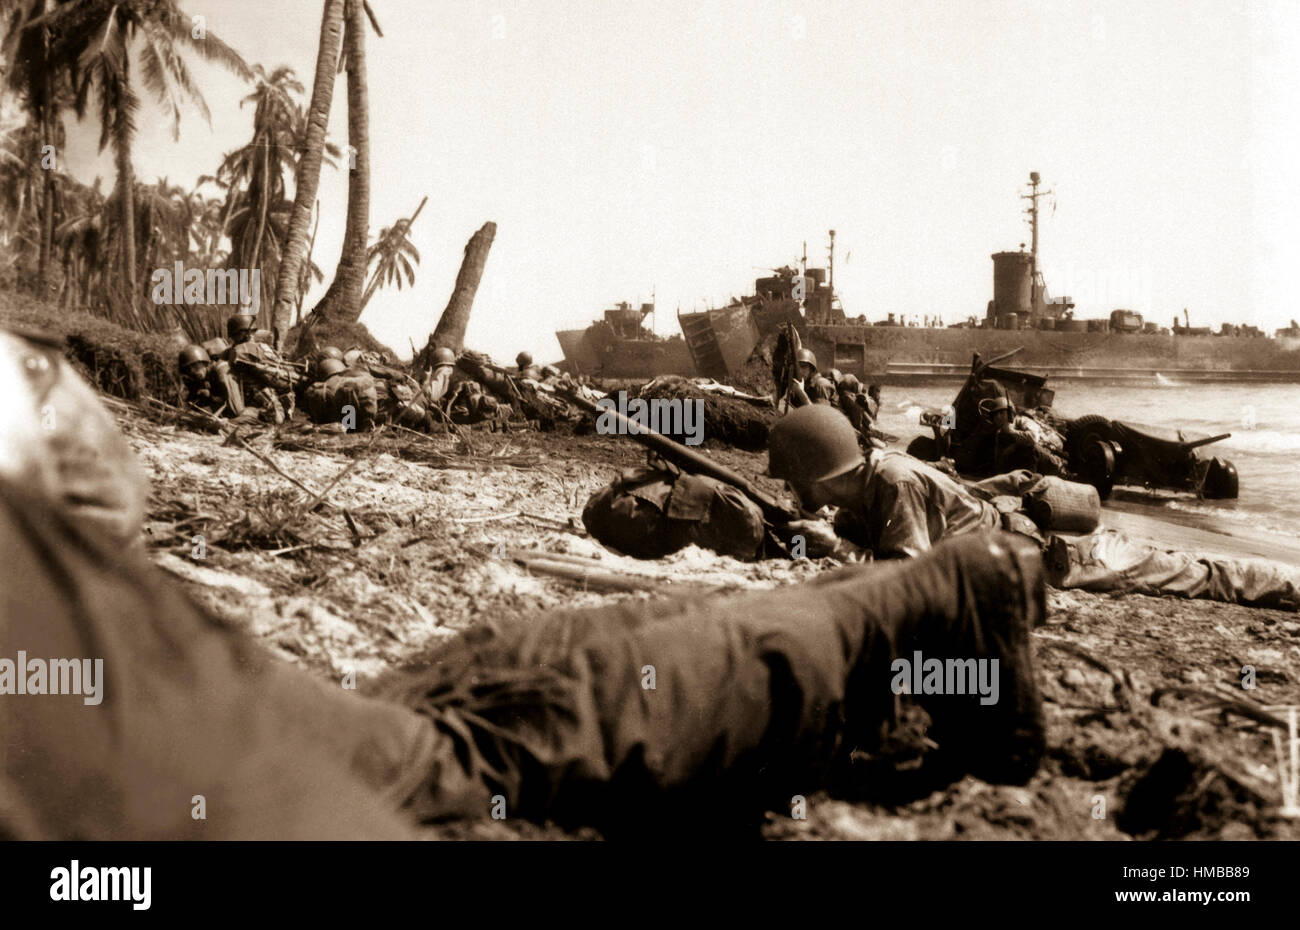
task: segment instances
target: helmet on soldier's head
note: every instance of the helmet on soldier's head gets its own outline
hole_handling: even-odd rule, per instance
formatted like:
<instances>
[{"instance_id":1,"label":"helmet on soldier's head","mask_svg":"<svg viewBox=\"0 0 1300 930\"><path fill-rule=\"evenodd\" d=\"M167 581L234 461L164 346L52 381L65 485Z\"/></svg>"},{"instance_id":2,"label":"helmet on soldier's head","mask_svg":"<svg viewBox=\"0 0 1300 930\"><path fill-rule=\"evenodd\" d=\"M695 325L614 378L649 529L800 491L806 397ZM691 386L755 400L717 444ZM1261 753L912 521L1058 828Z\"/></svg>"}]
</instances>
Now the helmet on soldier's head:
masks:
<instances>
[{"instance_id":1,"label":"helmet on soldier's head","mask_svg":"<svg viewBox=\"0 0 1300 930\"><path fill-rule=\"evenodd\" d=\"M865 461L858 444L856 432L848 419L836 409L827 405L816 404L796 408L774 424L769 435L769 476L786 480L797 487L807 487L816 482L826 480L848 472Z\"/></svg>"},{"instance_id":2,"label":"helmet on soldier's head","mask_svg":"<svg viewBox=\"0 0 1300 930\"><path fill-rule=\"evenodd\" d=\"M1010 415L1014 413L1014 409L1009 399L1003 396L997 396L983 399L978 402L978 408L982 416L990 418L995 414L1004 410Z\"/></svg>"},{"instance_id":3,"label":"helmet on soldier's head","mask_svg":"<svg viewBox=\"0 0 1300 930\"><path fill-rule=\"evenodd\" d=\"M230 338L236 339L244 334L255 330L256 326L256 317L250 314L235 314L230 317L227 322L227 333Z\"/></svg>"},{"instance_id":4,"label":"helmet on soldier's head","mask_svg":"<svg viewBox=\"0 0 1300 930\"><path fill-rule=\"evenodd\" d=\"M543 377L559 377L561 374L560 370L554 366L550 365L546 365L541 368L541 373Z\"/></svg>"},{"instance_id":5,"label":"helmet on soldier's head","mask_svg":"<svg viewBox=\"0 0 1300 930\"><path fill-rule=\"evenodd\" d=\"M362 360L363 351L359 348L353 348L342 354L342 359L346 367L352 367Z\"/></svg>"},{"instance_id":6,"label":"helmet on soldier's head","mask_svg":"<svg viewBox=\"0 0 1300 930\"><path fill-rule=\"evenodd\" d=\"M840 391L845 393L856 394L861 392L861 384L855 376L850 374L845 376L838 382L837 386Z\"/></svg>"},{"instance_id":7,"label":"helmet on soldier's head","mask_svg":"<svg viewBox=\"0 0 1300 930\"><path fill-rule=\"evenodd\" d=\"M186 369L191 365L198 363L203 363L211 361L209 354L202 346L192 344L185 347L179 354L179 359L178 364L181 369Z\"/></svg>"},{"instance_id":8,"label":"helmet on soldier's head","mask_svg":"<svg viewBox=\"0 0 1300 930\"><path fill-rule=\"evenodd\" d=\"M533 357L527 352L520 352L516 358L517 367L521 369L525 368L533 364Z\"/></svg>"},{"instance_id":9,"label":"helmet on soldier's head","mask_svg":"<svg viewBox=\"0 0 1300 930\"><path fill-rule=\"evenodd\" d=\"M447 366L451 366L455 364L455 354L450 348L439 347L434 350L433 357L434 368Z\"/></svg>"},{"instance_id":10,"label":"helmet on soldier's head","mask_svg":"<svg viewBox=\"0 0 1300 930\"><path fill-rule=\"evenodd\" d=\"M327 357L320 360L316 367L316 371L318 380L323 380L339 373L346 371L347 365L342 360L330 357Z\"/></svg>"},{"instance_id":11,"label":"helmet on soldier's head","mask_svg":"<svg viewBox=\"0 0 1300 930\"><path fill-rule=\"evenodd\" d=\"M806 348L801 348L795 352L795 359L796 363L805 363L811 365L815 370L818 366L816 356L812 351Z\"/></svg>"},{"instance_id":12,"label":"helmet on soldier's head","mask_svg":"<svg viewBox=\"0 0 1300 930\"><path fill-rule=\"evenodd\" d=\"M342 360L344 356L341 350L337 346L327 345L320 349L319 354L319 358L329 358Z\"/></svg>"},{"instance_id":13,"label":"helmet on soldier's head","mask_svg":"<svg viewBox=\"0 0 1300 930\"><path fill-rule=\"evenodd\" d=\"M845 376L836 368L831 368L826 373L826 375L832 383L838 386Z\"/></svg>"}]
</instances>

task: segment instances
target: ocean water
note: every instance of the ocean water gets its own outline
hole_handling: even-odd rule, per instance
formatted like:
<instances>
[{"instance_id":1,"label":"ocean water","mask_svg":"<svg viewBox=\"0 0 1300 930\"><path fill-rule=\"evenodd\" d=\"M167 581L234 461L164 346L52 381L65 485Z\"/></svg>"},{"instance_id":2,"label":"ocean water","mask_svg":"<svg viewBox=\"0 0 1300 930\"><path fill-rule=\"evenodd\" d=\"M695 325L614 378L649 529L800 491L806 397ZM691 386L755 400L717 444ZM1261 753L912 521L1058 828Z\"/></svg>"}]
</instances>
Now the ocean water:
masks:
<instances>
[{"instance_id":1,"label":"ocean water","mask_svg":"<svg viewBox=\"0 0 1300 930\"><path fill-rule=\"evenodd\" d=\"M1094 414L1137 423L1174 427L1211 435L1230 433L1232 437L1204 448L1203 454L1220 456L1234 462L1239 474L1240 496L1236 501L1200 501L1189 495L1155 490L1123 495L1168 513L1171 518L1187 517L1204 526L1220 525L1235 531L1253 527L1300 538L1300 385L1186 385L1158 376L1146 385L1097 385L1087 382L1052 379L1048 383L1056 392L1053 408L1060 414L1072 417ZM949 384L934 386L884 387L880 428L902 437L901 448L914 436L931 433L917 420L922 409L950 404L960 386Z\"/></svg>"}]
</instances>

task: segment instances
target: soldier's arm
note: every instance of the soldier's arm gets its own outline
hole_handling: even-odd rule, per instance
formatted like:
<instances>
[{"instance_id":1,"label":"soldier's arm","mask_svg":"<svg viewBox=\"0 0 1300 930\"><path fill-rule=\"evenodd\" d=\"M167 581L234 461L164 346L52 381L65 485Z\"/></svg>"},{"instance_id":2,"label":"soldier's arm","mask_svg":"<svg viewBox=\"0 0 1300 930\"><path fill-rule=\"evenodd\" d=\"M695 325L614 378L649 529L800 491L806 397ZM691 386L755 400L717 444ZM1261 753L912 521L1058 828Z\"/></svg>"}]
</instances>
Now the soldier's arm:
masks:
<instances>
[{"instance_id":1,"label":"soldier's arm","mask_svg":"<svg viewBox=\"0 0 1300 930\"><path fill-rule=\"evenodd\" d=\"M219 398L224 401L231 417L236 417L242 414L245 408L242 390L228 363L223 361L214 366L212 377Z\"/></svg>"}]
</instances>

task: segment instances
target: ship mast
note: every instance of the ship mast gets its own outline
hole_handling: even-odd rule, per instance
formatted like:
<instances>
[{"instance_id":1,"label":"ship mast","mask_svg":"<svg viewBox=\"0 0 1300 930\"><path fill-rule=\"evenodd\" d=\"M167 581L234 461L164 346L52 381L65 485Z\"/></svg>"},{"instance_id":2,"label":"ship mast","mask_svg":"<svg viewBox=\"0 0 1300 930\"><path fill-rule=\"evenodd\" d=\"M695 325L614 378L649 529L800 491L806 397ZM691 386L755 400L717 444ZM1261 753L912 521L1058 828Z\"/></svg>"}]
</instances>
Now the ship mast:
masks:
<instances>
[{"instance_id":1,"label":"ship mast","mask_svg":"<svg viewBox=\"0 0 1300 930\"><path fill-rule=\"evenodd\" d=\"M829 233L830 240L828 254L829 252L828 263L828 287L833 294L833 277L834 255L834 248L835 230L831 229Z\"/></svg>"},{"instance_id":2,"label":"ship mast","mask_svg":"<svg viewBox=\"0 0 1300 930\"><path fill-rule=\"evenodd\" d=\"M1030 176L1031 193L1021 195L1021 199L1030 200L1030 205L1024 212L1028 214L1031 227L1031 291L1034 308L1038 307L1040 299L1037 275L1038 239L1038 198L1053 194L1053 191L1039 191L1040 177L1039 172L1031 171Z\"/></svg>"}]
</instances>

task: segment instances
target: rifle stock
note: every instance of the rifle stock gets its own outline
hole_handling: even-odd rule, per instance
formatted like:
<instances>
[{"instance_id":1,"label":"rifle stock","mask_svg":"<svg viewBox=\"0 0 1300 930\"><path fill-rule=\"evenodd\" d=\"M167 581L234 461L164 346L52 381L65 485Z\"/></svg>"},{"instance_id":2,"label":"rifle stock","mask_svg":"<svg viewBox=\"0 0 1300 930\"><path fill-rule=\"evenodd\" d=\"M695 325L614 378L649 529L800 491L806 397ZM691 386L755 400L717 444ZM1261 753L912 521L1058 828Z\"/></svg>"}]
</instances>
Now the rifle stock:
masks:
<instances>
[{"instance_id":1,"label":"rifle stock","mask_svg":"<svg viewBox=\"0 0 1300 930\"><path fill-rule=\"evenodd\" d=\"M618 422L623 432L639 444L652 450L668 461L689 473L707 476L735 487L761 508L766 520L775 525L783 525L799 517L798 512L754 487L745 477L680 444L661 434L630 420L614 408L603 408L567 388L560 388L557 392L567 401L582 410L597 416L609 414Z\"/></svg>"}]
</instances>

